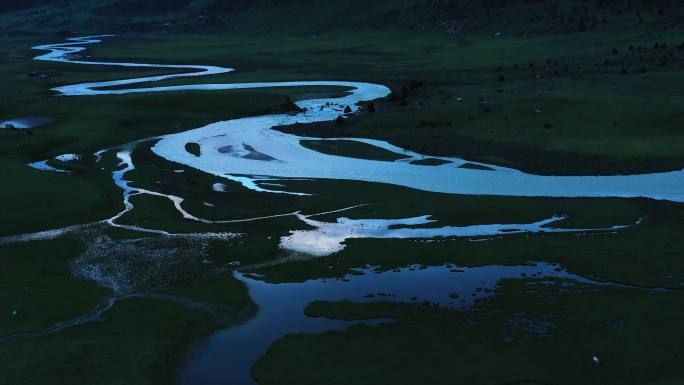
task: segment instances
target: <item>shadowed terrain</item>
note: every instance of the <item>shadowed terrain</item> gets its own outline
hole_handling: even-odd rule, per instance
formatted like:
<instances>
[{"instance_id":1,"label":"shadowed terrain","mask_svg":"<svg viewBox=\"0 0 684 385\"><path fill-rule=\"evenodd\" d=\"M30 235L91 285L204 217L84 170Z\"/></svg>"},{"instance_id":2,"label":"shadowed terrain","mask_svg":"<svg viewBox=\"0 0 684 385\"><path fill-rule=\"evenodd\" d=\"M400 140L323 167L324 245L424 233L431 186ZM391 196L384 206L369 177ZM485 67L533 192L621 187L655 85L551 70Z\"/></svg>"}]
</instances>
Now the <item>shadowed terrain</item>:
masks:
<instances>
[{"instance_id":1,"label":"shadowed terrain","mask_svg":"<svg viewBox=\"0 0 684 385\"><path fill-rule=\"evenodd\" d=\"M680 314L684 284L684 206L680 203L639 198L543 198L433 193L395 185L338 179L255 179L259 186L282 193L258 192L241 182L158 156L159 136L180 134L216 122L274 114L301 115L300 101L345 97L349 88L320 86L205 91L201 90L88 96L58 96L53 87L185 72L181 69L96 66L32 60L43 53L29 48L91 34L116 34L71 57L76 60L232 67L235 72L141 84L146 87L207 84L335 80L383 84L391 89L390 96L366 102L335 121L278 126L278 132L300 135L299 145L318 154L385 164L404 161L428 169L459 166L443 158L462 158L461 171L492 174L500 166L543 176L627 175L684 170L684 82L684 5L676 1L430 0L362 1L235 0L35 0L0 4L0 174L2 178L0 222L0 385L47 384L148 384L229 382L214 352L228 356L249 350L255 357L237 377L262 384L414 383L533 384L677 384L684 379ZM250 344L231 349L236 330L272 330L259 314L286 314L291 321L271 346L252 353ZM278 166L279 157L250 143L226 143L214 149L224 157ZM123 176L134 190L155 192L129 196L133 208L117 218L118 228L101 222L123 211L122 190L112 177L127 166L119 154L128 147L132 168ZM454 292L440 297L428 288L430 280L412 281L410 277L435 271L453 274ZM409 283L393 287L355 286L394 275L424 286L414 294ZM199 138L180 147L183 154L199 159L214 150ZM516 231L554 217L546 227L579 230L571 232ZM480 268L490 273L464 290L467 274ZM405 150L399 153L353 139L381 140ZM486 225L498 230L457 236L459 229ZM26 165L40 161L62 173L42 171ZM447 236L398 237L405 233L437 234L448 228ZM182 197L181 209L196 219L185 217L168 197ZM41 125L20 128L16 123L37 118ZM15 242L24 233L31 242ZM32 234L67 227L61 232Z\"/></svg>"}]
</instances>

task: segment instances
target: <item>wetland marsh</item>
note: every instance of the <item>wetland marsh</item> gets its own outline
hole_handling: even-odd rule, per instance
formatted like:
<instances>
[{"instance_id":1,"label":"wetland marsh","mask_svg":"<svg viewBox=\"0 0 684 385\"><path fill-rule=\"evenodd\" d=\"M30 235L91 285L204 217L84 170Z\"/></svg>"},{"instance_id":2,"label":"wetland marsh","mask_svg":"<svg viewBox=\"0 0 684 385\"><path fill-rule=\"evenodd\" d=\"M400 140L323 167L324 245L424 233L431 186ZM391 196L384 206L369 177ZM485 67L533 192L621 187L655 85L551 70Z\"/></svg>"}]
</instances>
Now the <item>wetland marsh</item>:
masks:
<instances>
[{"instance_id":1,"label":"wetland marsh","mask_svg":"<svg viewBox=\"0 0 684 385\"><path fill-rule=\"evenodd\" d=\"M575 46L567 35L516 37L481 35L456 38L435 34L367 33L268 38L197 35L160 36L95 35L61 40L53 36L11 36L0 42L9 56L0 58L7 81L0 124L13 124L0 130L0 167L6 184L0 193L4 204L0 231L0 384L267 384L432 383L677 384L683 377L681 320L684 283L684 205L684 167L679 108L683 59L676 48L679 30L653 35L621 32L619 41L589 31L584 38L596 42L566 54L561 47ZM674 48L671 64L645 73L613 74L592 64L617 55L610 48L658 38Z\"/></svg>"}]
</instances>

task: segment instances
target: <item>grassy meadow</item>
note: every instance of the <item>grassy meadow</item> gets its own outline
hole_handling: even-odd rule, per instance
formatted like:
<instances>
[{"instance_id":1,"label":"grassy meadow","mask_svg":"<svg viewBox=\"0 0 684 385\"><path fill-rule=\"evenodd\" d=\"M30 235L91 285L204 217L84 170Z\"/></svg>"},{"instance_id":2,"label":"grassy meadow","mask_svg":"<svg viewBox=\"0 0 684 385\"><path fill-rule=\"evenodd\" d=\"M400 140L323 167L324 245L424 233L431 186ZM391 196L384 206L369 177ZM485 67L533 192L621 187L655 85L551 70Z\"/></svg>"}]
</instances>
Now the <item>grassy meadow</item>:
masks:
<instances>
[{"instance_id":1,"label":"grassy meadow","mask_svg":"<svg viewBox=\"0 0 684 385\"><path fill-rule=\"evenodd\" d=\"M223 220L302 212L309 214L366 204L353 210L320 218L402 218L432 214L438 226L533 222L561 213L569 216L557 226L584 228L641 223L624 231L592 234L527 234L503 236L481 243L472 238L444 239L428 244L415 240L350 240L342 252L322 258L295 258L277 247L279 238L307 226L293 216L213 226L184 220L166 198L134 196L135 209L119 222L175 232L227 232L243 234L237 239L182 243L154 235L142 235L118 229L96 227L58 239L0 245L0 385L49 384L173 384L185 360L213 332L245 320L258 312L244 285L232 277L235 261L270 282L300 282L311 279L340 277L368 264L388 270L412 264L476 266L548 261L591 279L639 286L645 290L520 279L502 281L495 295L462 312L407 304L312 303L306 314L341 319L394 318L393 324L312 335L294 334L277 341L251 372L260 384L438 383L527 384L680 384L684 375L680 324L684 268L684 205L643 199L561 199L459 196L422 192L400 187L348 181L288 181L283 189L314 194L310 197L257 193L231 182L155 157L149 140L132 153L138 169L126 176L134 185L185 198L183 208L200 217ZM126 30L85 52L95 60L126 60L151 63L223 65L236 68L236 72L204 78L168 80L154 85L202 83L310 80L352 80L387 84L394 93L344 122L277 128L312 138L307 147L329 154L390 161L393 155L355 142L319 142L319 137L363 137L383 140L427 155L455 156L546 175L609 175L684 169L684 82L684 33L669 21L657 29L654 14L643 12L644 27L632 28L633 14L615 15L607 26L579 32L538 33L545 25L540 21L522 33L497 28L492 20L476 33L458 34L382 27L356 29L363 8L356 2L353 18L339 20L313 5L316 18L293 13L285 2L275 8L252 7L236 23L240 33L177 30L147 34ZM292 102L313 93L344 91L309 88L143 94L87 97L58 97L49 88L82 82L145 76L162 72L32 61L31 45L61 42L62 36L17 31L0 39L0 120L31 116L53 117L53 123L28 130L0 129L0 201L0 237L98 221L122 210L121 192L110 179L117 162L110 153L100 165L90 154L137 140L184 131L221 120L293 110ZM2 340L3 336L44 331L56 323L86 314L112 297L118 300L99 320L48 335ZM136 284L125 290L77 272L83 262L126 267L127 274L113 281ZM63 165L71 175L42 172L25 165L66 153L83 154L83 160ZM181 262L162 267L146 254L176 257ZM392 12L392 4L364 5L376 13ZM400 14L380 20L395 23L413 19ZM534 325L549 325L551 332L540 335ZM213 183L225 183L225 192L212 191ZM85 16L75 13L73 22L88 23ZM266 21L275 14L286 26ZM48 76L44 79L27 75L35 71Z\"/></svg>"}]
</instances>

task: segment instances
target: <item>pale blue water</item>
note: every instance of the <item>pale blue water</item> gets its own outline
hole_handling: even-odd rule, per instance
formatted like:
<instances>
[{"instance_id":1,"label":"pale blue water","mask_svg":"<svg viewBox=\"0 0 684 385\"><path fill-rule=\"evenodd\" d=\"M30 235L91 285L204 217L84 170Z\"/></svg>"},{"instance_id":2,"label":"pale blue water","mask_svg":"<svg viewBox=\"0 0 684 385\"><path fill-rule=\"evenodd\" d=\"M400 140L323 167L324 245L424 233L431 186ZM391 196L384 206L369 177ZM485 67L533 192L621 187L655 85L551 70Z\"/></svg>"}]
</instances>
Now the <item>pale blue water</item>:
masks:
<instances>
[{"instance_id":1,"label":"pale blue water","mask_svg":"<svg viewBox=\"0 0 684 385\"><path fill-rule=\"evenodd\" d=\"M259 313L247 322L215 333L202 348L191 356L181 374L179 382L183 385L239 385L254 384L249 373L251 368L273 343L287 334L298 333L319 333L331 330L344 330L354 324L375 325L394 321L386 319L362 321L348 321L308 317L304 312L307 305L314 301L344 301L364 302L381 301L416 303L427 301L446 307L457 309L469 308L478 300L491 295L500 280L508 278L559 278L581 283L597 285L613 285L609 283L596 282L563 270L558 265L545 263L533 263L528 265L504 266L495 265L469 268L450 266L420 268L415 266L377 273L372 268L360 270L361 275L348 275L344 279L310 280L305 282L273 284L235 273L236 278L246 283L253 301L259 306Z\"/></svg>"},{"instance_id":2,"label":"pale blue water","mask_svg":"<svg viewBox=\"0 0 684 385\"><path fill-rule=\"evenodd\" d=\"M99 43L102 37L72 38L68 43L37 46L33 48L50 51L34 59L81 64L133 67L187 69L193 71L188 73L61 86L53 89L66 96L166 92L189 90L226 90L283 87L324 86L350 88L349 92L343 97L302 100L296 104L305 111L295 115L277 114L222 121L181 133L164 136L152 149L158 155L168 160L189 166L217 176L242 181L244 186L259 191L266 191L253 176L266 176L282 178L307 178L340 179L393 184L428 191L457 194L556 197L642 197L683 202L684 198L684 170L652 174L601 176L541 176L488 164L493 171L458 168L467 161L459 158L437 157L451 162L440 166L416 165L406 161L386 162L327 155L302 147L300 141L304 138L273 130L273 126L330 121L345 115L343 111L347 105L355 112L359 102L375 100L389 95L389 88L378 84L355 82L324 81L232 83L130 88L112 90L107 88L185 77L196 77L229 72L234 69L214 66L170 65L100 62L77 60L72 56L85 50L85 45ZM239 157L219 151L228 147L236 148L246 146L263 155L259 160L249 157ZM416 154L378 140L348 138L419 158L422 154ZM185 152L185 144L190 142L199 143L202 150L199 157Z\"/></svg>"}]
</instances>

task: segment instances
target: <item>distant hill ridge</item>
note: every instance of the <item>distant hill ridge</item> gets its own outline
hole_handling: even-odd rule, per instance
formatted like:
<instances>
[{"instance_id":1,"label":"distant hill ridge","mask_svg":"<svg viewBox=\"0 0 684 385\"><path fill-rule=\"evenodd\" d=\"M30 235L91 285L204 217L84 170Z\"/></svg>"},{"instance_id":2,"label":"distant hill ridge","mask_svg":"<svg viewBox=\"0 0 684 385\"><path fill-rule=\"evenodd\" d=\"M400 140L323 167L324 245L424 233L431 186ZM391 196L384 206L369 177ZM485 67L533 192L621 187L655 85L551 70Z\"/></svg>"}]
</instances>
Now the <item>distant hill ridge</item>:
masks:
<instances>
[{"instance_id":1,"label":"distant hill ridge","mask_svg":"<svg viewBox=\"0 0 684 385\"><path fill-rule=\"evenodd\" d=\"M684 2L673 0L378 0L371 1L353 0L22 0L0 3L0 31L6 33L17 32L46 31L65 34L109 32L171 32L264 34L275 33L313 34L345 32L358 29L374 30L393 29L438 32L457 34L470 32L485 33L534 34L578 32L600 28L609 29L632 28L667 28L684 22Z\"/></svg>"}]
</instances>

